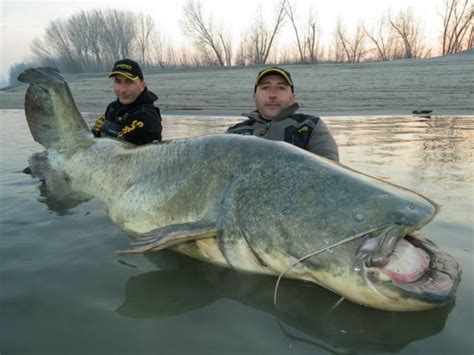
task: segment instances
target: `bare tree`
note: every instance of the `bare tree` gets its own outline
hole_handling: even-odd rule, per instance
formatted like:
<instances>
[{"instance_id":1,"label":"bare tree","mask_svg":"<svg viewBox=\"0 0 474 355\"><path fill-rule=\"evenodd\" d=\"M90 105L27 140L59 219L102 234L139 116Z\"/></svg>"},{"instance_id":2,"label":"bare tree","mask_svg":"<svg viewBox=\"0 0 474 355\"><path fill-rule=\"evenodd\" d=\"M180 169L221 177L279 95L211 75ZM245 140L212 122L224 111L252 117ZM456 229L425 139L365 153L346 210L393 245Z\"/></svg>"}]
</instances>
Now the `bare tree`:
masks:
<instances>
[{"instance_id":1,"label":"bare tree","mask_svg":"<svg viewBox=\"0 0 474 355\"><path fill-rule=\"evenodd\" d=\"M188 47L184 47L178 48L168 47L166 54L166 63L168 67L183 68L188 68L199 67L209 65L209 61L213 61L213 64L215 64L215 58L211 60L207 58L208 52L199 52L199 53Z\"/></svg>"},{"instance_id":2,"label":"bare tree","mask_svg":"<svg viewBox=\"0 0 474 355\"><path fill-rule=\"evenodd\" d=\"M365 37L365 32L363 29L363 25L359 24L356 29L355 33L351 36L348 34L346 29L342 22L341 18L339 18L336 25L336 41L342 49L345 54L347 62L356 63L360 62L363 57L365 53L364 43Z\"/></svg>"},{"instance_id":3,"label":"bare tree","mask_svg":"<svg viewBox=\"0 0 474 355\"><path fill-rule=\"evenodd\" d=\"M317 25L316 20L316 16L314 15L312 10L310 10L307 20L307 25L304 37L305 42L305 46L307 50L307 55L310 63L316 63L321 56L319 52L319 37L320 31Z\"/></svg>"},{"instance_id":4,"label":"bare tree","mask_svg":"<svg viewBox=\"0 0 474 355\"><path fill-rule=\"evenodd\" d=\"M231 43L230 36L227 35L221 26L219 27L214 24L211 17L205 20L200 0L189 0L183 5L184 19L182 22L184 29L184 33L194 39L196 44L196 47L201 49L201 52L208 55L210 49L220 66L231 65Z\"/></svg>"},{"instance_id":5,"label":"bare tree","mask_svg":"<svg viewBox=\"0 0 474 355\"><path fill-rule=\"evenodd\" d=\"M244 66L248 64L248 58L249 56L247 50L248 34L244 33L241 37L234 61L235 65L240 66Z\"/></svg>"},{"instance_id":6,"label":"bare tree","mask_svg":"<svg viewBox=\"0 0 474 355\"><path fill-rule=\"evenodd\" d=\"M398 54L397 52L398 46L398 35L394 28L390 24L388 18L388 13L382 16L381 17L372 28L368 29L364 23L363 27L364 31L367 37L372 43L374 47L375 55L375 60L390 60L396 58Z\"/></svg>"},{"instance_id":7,"label":"bare tree","mask_svg":"<svg viewBox=\"0 0 474 355\"><path fill-rule=\"evenodd\" d=\"M83 11L77 15L72 16L65 24L63 31L64 31L63 35L67 38L69 47L75 61L81 70L85 67L90 66L91 62L91 58L89 57L90 51L86 33L87 31L87 21Z\"/></svg>"},{"instance_id":8,"label":"bare tree","mask_svg":"<svg viewBox=\"0 0 474 355\"><path fill-rule=\"evenodd\" d=\"M82 11L66 20L52 20L47 28L45 35L34 40L30 46L37 62L56 66L67 72L93 71L102 70L111 65L116 59L134 56L138 52L145 59L149 45L153 27L147 18L143 19L146 30L138 34L137 30L143 18L130 11L108 10L93 10L89 12Z\"/></svg>"},{"instance_id":9,"label":"bare tree","mask_svg":"<svg viewBox=\"0 0 474 355\"><path fill-rule=\"evenodd\" d=\"M388 17L389 21L400 37L403 42L404 50L403 58L418 58L422 56L423 44L423 32L422 27L419 22L414 16L412 8L408 8L408 9L400 11L394 19L389 13Z\"/></svg>"},{"instance_id":10,"label":"bare tree","mask_svg":"<svg viewBox=\"0 0 474 355\"><path fill-rule=\"evenodd\" d=\"M152 40L156 32L155 27L155 23L150 15L139 15L136 20L136 43L140 57L141 63L146 66L149 61L149 51L152 46Z\"/></svg>"},{"instance_id":11,"label":"bare tree","mask_svg":"<svg viewBox=\"0 0 474 355\"><path fill-rule=\"evenodd\" d=\"M342 46L341 42L338 38L337 32L338 31L334 32L334 42L333 46L328 49L333 52L330 56L334 62L344 62L346 57L343 46Z\"/></svg>"},{"instance_id":12,"label":"bare tree","mask_svg":"<svg viewBox=\"0 0 474 355\"><path fill-rule=\"evenodd\" d=\"M32 40L30 47L33 57L40 63L51 65L55 62L55 53L53 53L51 48L47 46L47 44L42 40L38 37L37 37Z\"/></svg>"},{"instance_id":13,"label":"bare tree","mask_svg":"<svg viewBox=\"0 0 474 355\"><path fill-rule=\"evenodd\" d=\"M100 19L100 12L97 10L89 12L82 11L76 15L74 15L66 22L65 30L75 56L75 61L81 65L82 69L97 69L103 69L102 64L102 49L100 43L100 38L102 30Z\"/></svg>"},{"instance_id":14,"label":"bare tree","mask_svg":"<svg viewBox=\"0 0 474 355\"><path fill-rule=\"evenodd\" d=\"M118 58L126 58L132 56L133 44L136 37L135 14L131 12L123 10L117 10L113 9L102 12L103 31L101 40L106 48L105 54L107 55L106 60L108 63L112 62Z\"/></svg>"},{"instance_id":15,"label":"bare tree","mask_svg":"<svg viewBox=\"0 0 474 355\"><path fill-rule=\"evenodd\" d=\"M474 48L474 27L471 22L471 24L470 33L468 37L466 48Z\"/></svg>"},{"instance_id":16,"label":"bare tree","mask_svg":"<svg viewBox=\"0 0 474 355\"><path fill-rule=\"evenodd\" d=\"M57 56L61 59L63 59L71 63L75 60L72 52L72 50L69 39L67 36L66 23L60 20L56 20L51 22L50 26L46 29L46 37L51 46L56 52Z\"/></svg>"},{"instance_id":17,"label":"bare tree","mask_svg":"<svg viewBox=\"0 0 474 355\"><path fill-rule=\"evenodd\" d=\"M219 35L219 39L223 50L225 61L225 65L228 66L232 66L233 54L232 42L231 37L228 31L224 32L225 31L220 31Z\"/></svg>"},{"instance_id":18,"label":"bare tree","mask_svg":"<svg viewBox=\"0 0 474 355\"><path fill-rule=\"evenodd\" d=\"M246 39L247 55L248 53L249 62L253 64L257 64L261 65L266 63L269 57L269 55L279 30L284 20L284 15L285 0L282 0L276 8L276 13L272 27L267 26L263 18L261 6L258 8L256 17L253 22L253 26L247 31Z\"/></svg>"},{"instance_id":19,"label":"bare tree","mask_svg":"<svg viewBox=\"0 0 474 355\"><path fill-rule=\"evenodd\" d=\"M191 67L192 65L193 56L191 55L187 49L180 49L179 52L176 53L176 63L178 67Z\"/></svg>"},{"instance_id":20,"label":"bare tree","mask_svg":"<svg viewBox=\"0 0 474 355\"><path fill-rule=\"evenodd\" d=\"M306 62L315 63L317 60L317 53L319 45L318 37L319 33L319 30L315 19L316 17L312 8L308 12L308 16L306 25L303 29L297 20L298 17L295 12L295 5L288 0L284 0L284 6L285 12L289 19L293 28L295 34L297 46L299 54L300 62L304 63Z\"/></svg>"},{"instance_id":21,"label":"bare tree","mask_svg":"<svg viewBox=\"0 0 474 355\"><path fill-rule=\"evenodd\" d=\"M443 55L455 53L472 47L473 27L473 21L474 3L470 0L444 0L444 10L442 14L443 26L441 38L442 50Z\"/></svg>"},{"instance_id":22,"label":"bare tree","mask_svg":"<svg viewBox=\"0 0 474 355\"><path fill-rule=\"evenodd\" d=\"M305 61L305 50L303 41L300 38L300 31L296 22L294 11L294 9L295 5L288 0L283 2L285 11L289 19L294 30L295 35L298 49L301 63Z\"/></svg>"},{"instance_id":23,"label":"bare tree","mask_svg":"<svg viewBox=\"0 0 474 355\"><path fill-rule=\"evenodd\" d=\"M150 64L153 66L157 65L159 68L163 68L166 66L173 66L174 64L170 57L172 52L170 47L158 31L154 31L151 36L150 41L149 47L147 50L150 56Z\"/></svg>"},{"instance_id":24,"label":"bare tree","mask_svg":"<svg viewBox=\"0 0 474 355\"><path fill-rule=\"evenodd\" d=\"M35 59L41 62L47 62L54 65L59 66L67 71L80 71L81 67L80 63L77 62L76 52L73 45L70 40L67 29L68 27L66 22L61 20L55 20L50 22L49 26L47 28L44 37L44 41L37 37L32 43L32 52L39 56Z\"/></svg>"},{"instance_id":25,"label":"bare tree","mask_svg":"<svg viewBox=\"0 0 474 355\"><path fill-rule=\"evenodd\" d=\"M83 12L82 16L84 17L84 25L87 29L85 34L91 56L94 58L95 67L100 70L105 69L104 57L103 53L104 49L100 39L103 29L103 25L101 21L101 14L99 10L93 10L87 13Z\"/></svg>"}]
</instances>

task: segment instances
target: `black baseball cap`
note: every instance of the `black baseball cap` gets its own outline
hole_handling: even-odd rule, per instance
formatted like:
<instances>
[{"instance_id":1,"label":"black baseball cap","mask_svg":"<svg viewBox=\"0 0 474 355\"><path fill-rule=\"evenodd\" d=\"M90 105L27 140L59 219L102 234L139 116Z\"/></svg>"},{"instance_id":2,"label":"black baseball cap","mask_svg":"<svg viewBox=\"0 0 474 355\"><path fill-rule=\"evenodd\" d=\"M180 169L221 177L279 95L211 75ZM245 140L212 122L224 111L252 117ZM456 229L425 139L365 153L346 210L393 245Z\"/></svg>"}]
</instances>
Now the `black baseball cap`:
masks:
<instances>
[{"instance_id":1,"label":"black baseball cap","mask_svg":"<svg viewBox=\"0 0 474 355\"><path fill-rule=\"evenodd\" d=\"M262 79L267 76L270 75L278 75L283 77L288 83L291 88L292 92L294 92L294 87L293 82L291 76L289 72L281 68L277 67L271 67L264 69L257 74L254 90L255 93L257 88L257 87Z\"/></svg>"},{"instance_id":2,"label":"black baseball cap","mask_svg":"<svg viewBox=\"0 0 474 355\"><path fill-rule=\"evenodd\" d=\"M107 77L112 77L116 75L120 75L125 77L131 80L136 80L138 79L143 80L143 74L141 69L137 62L130 59L123 59L116 62L112 70Z\"/></svg>"}]
</instances>

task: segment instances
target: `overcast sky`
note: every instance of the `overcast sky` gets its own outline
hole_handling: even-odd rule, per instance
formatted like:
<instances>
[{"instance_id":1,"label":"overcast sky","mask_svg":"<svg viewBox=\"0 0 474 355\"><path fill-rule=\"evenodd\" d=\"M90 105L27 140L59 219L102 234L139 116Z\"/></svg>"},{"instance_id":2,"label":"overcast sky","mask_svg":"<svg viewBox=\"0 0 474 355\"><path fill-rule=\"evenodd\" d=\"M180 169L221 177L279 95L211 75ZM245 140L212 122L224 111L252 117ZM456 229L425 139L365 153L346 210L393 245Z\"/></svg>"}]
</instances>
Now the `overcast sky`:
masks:
<instances>
[{"instance_id":1,"label":"overcast sky","mask_svg":"<svg viewBox=\"0 0 474 355\"><path fill-rule=\"evenodd\" d=\"M131 1L118 0L110 1L51 0L47 1L35 0L0 0L0 22L1 60L0 75L7 77L10 66L19 62L27 61L31 55L30 44L35 37L43 35L48 24L52 20L60 18L64 19L81 10L118 8L151 15L155 19L158 29L170 43L185 44L188 40L183 35L180 29L179 23L182 16L182 6L185 0L155 0L145 1L141 0ZM337 19L340 15L348 29L361 19L369 22L380 17L389 7L395 12L400 9L412 7L425 28L425 37L429 40L435 40L441 25L441 20L438 13L444 0L294 0L298 11L305 18L305 13L311 6L315 8L321 25L323 38L328 38L332 35ZM272 18L274 7L276 0L201 0L204 7L205 13L211 12L215 19L229 25L232 31L234 40L250 25L253 19L258 5L262 4L264 12L268 12L268 20ZM290 27L287 23L282 34L289 38L292 34Z\"/></svg>"}]
</instances>

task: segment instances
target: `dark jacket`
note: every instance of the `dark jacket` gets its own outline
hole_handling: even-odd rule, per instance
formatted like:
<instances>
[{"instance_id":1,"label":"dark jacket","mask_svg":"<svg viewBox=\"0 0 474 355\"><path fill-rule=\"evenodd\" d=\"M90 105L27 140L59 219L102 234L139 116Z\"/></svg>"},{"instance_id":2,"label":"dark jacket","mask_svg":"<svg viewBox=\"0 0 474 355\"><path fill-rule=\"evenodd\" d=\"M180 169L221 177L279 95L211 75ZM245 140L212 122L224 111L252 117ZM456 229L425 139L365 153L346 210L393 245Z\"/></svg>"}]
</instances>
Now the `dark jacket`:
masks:
<instances>
[{"instance_id":1,"label":"dark jacket","mask_svg":"<svg viewBox=\"0 0 474 355\"><path fill-rule=\"evenodd\" d=\"M296 102L282 111L280 115L272 120L267 120L262 117L258 111L254 111L246 115L249 119L230 127L226 133L230 133L259 136L271 140L284 141L318 155L335 161L339 161L338 147L327 126L319 117L308 115L295 113L299 106Z\"/></svg>"},{"instance_id":2,"label":"dark jacket","mask_svg":"<svg viewBox=\"0 0 474 355\"><path fill-rule=\"evenodd\" d=\"M105 120L100 128L99 134L93 130L93 133L102 137L108 136L113 137L127 141L137 145L145 144L154 141L160 141L162 138L162 129L160 110L152 104L159 98L153 93L146 88L137 98L133 103L126 105L121 104L118 99L107 106L105 113Z\"/></svg>"}]
</instances>

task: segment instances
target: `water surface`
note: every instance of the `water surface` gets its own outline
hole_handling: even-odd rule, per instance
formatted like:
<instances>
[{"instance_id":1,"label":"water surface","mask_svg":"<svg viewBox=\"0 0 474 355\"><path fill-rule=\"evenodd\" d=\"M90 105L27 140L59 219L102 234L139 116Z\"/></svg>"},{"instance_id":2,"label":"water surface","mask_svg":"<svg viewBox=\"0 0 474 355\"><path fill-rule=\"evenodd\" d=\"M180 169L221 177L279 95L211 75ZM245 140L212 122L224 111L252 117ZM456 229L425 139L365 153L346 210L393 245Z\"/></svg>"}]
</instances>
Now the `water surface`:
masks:
<instances>
[{"instance_id":1,"label":"water surface","mask_svg":"<svg viewBox=\"0 0 474 355\"><path fill-rule=\"evenodd\" d=\"M108 219L103 205L93 200L81 204L49 197L39 181L22 172L31 154L43 149L31 139L22 111L1 110L0 217L0 351L1 355L16 354L321 354L338 353L472 354L474 350L472 331L474 325L473 294L474 177L473 166L474 117L335 117L326 119L340 147L341 160L345 165L425 194L441 205L441 213L421 232L455 257L463 268L463 276L455 301L444 307L424 312L402 313L374 310L345 301L331 310L340 297L318 286L294 280L283 280L279 289L279 312L273 304L274 277L242 274L207 264L167 251L150 256L120 257L113 252L128 247L129 238ZM166 139L181 138L222 132L240 117L175 117L164 118Z\"/></svg>"}]
</instances>

